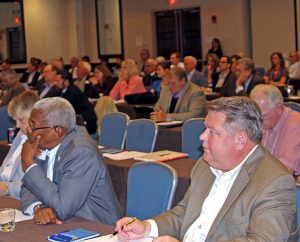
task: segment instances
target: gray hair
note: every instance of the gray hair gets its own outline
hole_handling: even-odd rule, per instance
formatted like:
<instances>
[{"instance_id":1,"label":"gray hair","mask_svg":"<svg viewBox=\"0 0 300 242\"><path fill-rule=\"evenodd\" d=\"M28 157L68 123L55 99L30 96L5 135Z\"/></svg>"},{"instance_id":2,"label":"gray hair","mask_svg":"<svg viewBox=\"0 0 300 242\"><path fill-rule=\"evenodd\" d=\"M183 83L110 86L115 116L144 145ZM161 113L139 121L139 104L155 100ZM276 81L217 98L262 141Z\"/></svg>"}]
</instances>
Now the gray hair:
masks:
<instances>
[{"instance_id":1,"label":"gray hair","mask_svg":"<svg viewBox=\"0 0 300 242\"><path fill-rule=\"evenodd\" d=\"M82 64L84 68L87 72L88 73L90 73L92 69L90 64L88 62L84 61L80 61L79 64L82 63Z\"/></svg>"},{"instance_id":2,"label":"gray hair","mask_svg":"<svg viewBox=\"0 0 300 242\"><path fill-rule=\"evenodd\" d=\"M192 62L196 67L197 63L197 59L195 57L191 56L188 56L184 57L185 62L186 61L189 61Z\"/></svg>"},{"instance_id":3,"label":"gray hair","mask_svg":"<svg viewBox=\"0 0 300 242\"><path fill-rule=\"evenodd\" d=\"M228 135L232 136L238 131L243 131L247 132L249 139L254 142L260 142L262 138L263 134L262 129L262 115L261 111L258 106L254 101L247 97L225 97L219 98L214 100L209 103L208 107L208 111L221 112L225 114L226 118L224 124L224 128Z\"/></svg>"},{"instance_id":4,"label":"gray hair","mask_svg":"<svg viewBox=\"0 0 300 242\"><path fill-rule=\"evenodd\" d=\"M3 80L6 79L17 79L17 74L15 70L9 69L11 70L5 70L1 72L1 77Z\"/></svg>"},{"instance_id":5,"label":"gray hair","mask_svg":"<svg viewBox=\"0 0 300 242\"><path fill-rule=\"evenodd\" d=\"M70 103L66 100L60 97L54 97L50 98L45 98L39 101L34 105L34 109L41 110L43 113L43 121L44 121L46 125L53 126L58 126L62 127L66 129L67 133L74 129L76 125L76 115L74 109Z\"/></svg>"},{"instance_id":6,"label":"gray hair","mask_svg":"<svg viewBox=\"0 0 300 242\"><path fill-rule=\"evenodd\" d=\"M247 70L251 69L253 74L255 71L255 67L254 62L251 58L247 58L245 57L237 60L237 64L240 64L244 65L245 69Z\"/></svg>"},{"instance_id":7,"label":"gray hair","mask_svg":"<svg viewBox=\"0 0 300 242\"><path fill-rule=\"evenodd\" d=\"M277 104L283 104L284 100L282 94L278 88L272 85L262 84L258 84L260 85L256 85L252 90L250 94L250 98L254 100L256 99L256 98L259 94L262 95L268 99L269 103L269 107L270 109L274 108Z\"/></svg>"}]
</instances>

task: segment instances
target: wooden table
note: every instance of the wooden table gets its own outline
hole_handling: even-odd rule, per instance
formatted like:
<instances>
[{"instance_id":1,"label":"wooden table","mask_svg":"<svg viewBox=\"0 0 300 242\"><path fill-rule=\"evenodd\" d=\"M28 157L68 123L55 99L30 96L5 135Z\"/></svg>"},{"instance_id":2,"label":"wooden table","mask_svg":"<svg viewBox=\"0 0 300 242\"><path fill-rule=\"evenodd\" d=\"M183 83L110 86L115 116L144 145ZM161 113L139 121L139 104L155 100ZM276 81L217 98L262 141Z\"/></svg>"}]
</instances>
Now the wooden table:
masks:
<instances>
[{"instance_id":1,"label":"wooden table","mask_svg":"<svg viewBox=\"0 0 300 242\"><path fill-rule=\"evenodd\" d=\"M64 221L62 225L55 225L51 224L45 225L39 225L35 224L32 220L17 222L14 231L8 233L0 232L0 242L37 242L46 241L47 236L56 233L71 229L84 228L92 231L99 232L101 236L109 234L113 232L114 228L111 226L91 221L76 217ZM0 197L0 208L4 208L8 207L13 208L20 210L20 201L18 200L6 197Z\"/></svg>"}]
</instances>

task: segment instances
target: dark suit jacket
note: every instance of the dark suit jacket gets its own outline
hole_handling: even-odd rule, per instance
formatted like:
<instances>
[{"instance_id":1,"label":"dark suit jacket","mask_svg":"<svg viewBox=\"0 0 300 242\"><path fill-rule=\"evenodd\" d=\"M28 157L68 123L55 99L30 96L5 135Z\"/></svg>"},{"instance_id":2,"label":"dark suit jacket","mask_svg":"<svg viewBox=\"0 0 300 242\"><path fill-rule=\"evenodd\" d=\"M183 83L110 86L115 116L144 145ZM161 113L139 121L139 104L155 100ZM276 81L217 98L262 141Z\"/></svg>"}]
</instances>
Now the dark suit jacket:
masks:
<instances>
[{"instance_id":1,"label":"dark suit jacket","mask_svg":"<svg viewBox=\"0 0 300 242\"><path fill-rule=\"evenodd\" d=\"M235 96L236 94L235 89L236 91L236 75L234 73L230 72L229 73L226 77L220 91L222 96L226 97L231 96Z\"/></svg>"},{"instance_id":2,"label":"dark suit jacket","mask_svg":"<svg viewBox=\"0 0 300 242\"><path fill-rule=\"evenodd\" d=\"M84 93L82 93L78 87L73 85L70 85L67 89L65 93L62 92L62 90L59 90L55 96L60 96L68 100L72 105L76 113L76 114L80 114L82 115L85 122L86 122L86 126L88 133L93 134L97 131L97 117L91 104L88 100Z\"/></svg>"},{"instance_id":3,"label":"dark suit jacket","mask_svg":"<svg viewBox=\"0 0 300 242\"><path fill-rule=\"evenodd\" d=\"M190 81L199 86L204 87L208 87L208 81L206 76L202 73L196 70L195 70L192 76Z\"/></svg>"},{"instance_id":4,"label":"dark suit jacket","mask_svg":"<svg viewBox=\"0 0 300 242\"><path fill-rule=\"evenodd\" d=\"M37 71L36 70L32 79L32 82L27 85L29 86L35 86L38 80L40 73ZM24 74L23 72L22 78L21 76L20 82L25 83L27 83L30 73L29 72L25 72Z\"/></svg>"},{"instance_id":5,"label":"dark suit jacket","mask_svg":"<svg viewBox=\"0 0 300 242\"><path fill-rule=\"evenodd\" d=\"M234 241L238 242L247 241L268 241L277 242L288 241L293 242L298 240L296 203L295 192L295 182L293 178L282 163L274 158L267 150L260 145L256 149L247 159L245 163L242 167L224 203L214 221L207 235L206 242L227 241ZM158 226L159 231L159 235L170 235L182 241L185 234L190 226L199 216L205 199L208 195L214 182L215 178L207 163L200 159L194 167L191 176L191 184L184 198L177 206L166 212L154 218Z\"/></svg>"},{"instance_id":6,"label":"dark suit jacket","mask_svg":"<svg viewBox=\"0 0 300 242\"><path fill-rule=\"evenodd\" d=\"M48 91L42 98L45 98L52 97L56 96L56 94L58 90L57 86L53 85ZM38 94L40 97L40 95L43 91L45 88L45 84L43 84L38 90Z\"/></svg>"},{"instance_id":7,"label":"dark suit jacket","mask_svg":"<svg viewBox=\"0 0 300 242\"><path fill-rule=\"evenodd\" d=\"M112 78L110 79L105 80L103 84L101 85L99 82L97 85L93 86L89 83L90 84L85 84L84 92L87 97L90 98L99 98L99 94L102 94L108 97L109 93L115 84L117 80L113 78Z\"/></svg>"},{"instance_id":8,"label":"dark suit jacket","mask_svg":"<svg viewBox=\"0 0 300 242\"><path fill-rule=\"evenodd\" d=\"M81 217L90 220L112 225L121 217L122 213L113 189L106 165L100 152L99 153L95 143L86 132L85 128L76 126L63 140L56 154L53 170L53 182L46 177L47 171L47 165L45 161L38 159L34 161L38 164L25 173L21 190L22 209L25 210L32 204L38 201L42 202L45 206L53 209L60 220L65 220L74 216Z\"/></svg>"},{"instance_id":9,"label":"dark suit jacket","mask_svg":"<svg viewBox=\"0 0 300 242\"><path fill-rule=\"evenodd\" d=\"M265 83L261 76L257 74L255 75L253 75L248 86L247 90L242 91L237 94L240 95L249 96L250 94L250 93L255 86L259 84L265 84Z\"/></svg>"}]
</instances>

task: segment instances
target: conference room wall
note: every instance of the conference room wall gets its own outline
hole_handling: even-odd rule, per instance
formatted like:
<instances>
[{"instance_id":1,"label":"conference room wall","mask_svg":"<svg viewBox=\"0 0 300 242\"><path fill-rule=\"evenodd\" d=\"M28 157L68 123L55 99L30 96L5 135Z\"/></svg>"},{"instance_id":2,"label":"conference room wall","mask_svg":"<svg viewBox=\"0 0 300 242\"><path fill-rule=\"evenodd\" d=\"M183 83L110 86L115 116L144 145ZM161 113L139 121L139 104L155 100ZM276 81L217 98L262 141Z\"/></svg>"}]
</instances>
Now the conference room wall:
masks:
<instances>
[{"instance_id":1,"label":"conference room wall","mask_svg":"<svg viewBox=\"0 0 300 242\"><path fill-rule=\"evenodd\" d=\"M156 0L149 1L143 0L122 0L123 11L124 50L126 58L138 59L139 49L143 47L149 48L152 53L156 53L155 27L154 12L171 9L195 7L200 7L201 13L202 41L203 55L210 48L210 41L213 36L221 39L225 54L238 53L251 56L252 51L256 63L260 66L268 67L268 52L285 46L286 50L294 49L294 22L293 17L292 0L283 1L277 0L253 0L251 9L252 13L251 19L249 13L248 0L178 0L176 6L169 6L168 1ZM91 56L92 61L98 61L96 27L95 0L24 0L24 8L27 54L27 59L31 56L38 56L48 61L58 56L63 56L67 63L72 55L80 56L87 54ZM259 35L270 39L269 44L261 44ZM269 31L282 34L275 38L270 37ZM217 15L217 23L213 24L211 20L212 15ZM263 22L263 16L273 20ZM264 6L265 12L261 11L259 6ZM300 0L297 0L298 6L298 17ZM251 32L249 25L253 28ZM137 46L142 43L141 47ZM252 18L252 26L250 22ZM252 43L251 34L253 39Z\"/></svg>"}]
</instances>

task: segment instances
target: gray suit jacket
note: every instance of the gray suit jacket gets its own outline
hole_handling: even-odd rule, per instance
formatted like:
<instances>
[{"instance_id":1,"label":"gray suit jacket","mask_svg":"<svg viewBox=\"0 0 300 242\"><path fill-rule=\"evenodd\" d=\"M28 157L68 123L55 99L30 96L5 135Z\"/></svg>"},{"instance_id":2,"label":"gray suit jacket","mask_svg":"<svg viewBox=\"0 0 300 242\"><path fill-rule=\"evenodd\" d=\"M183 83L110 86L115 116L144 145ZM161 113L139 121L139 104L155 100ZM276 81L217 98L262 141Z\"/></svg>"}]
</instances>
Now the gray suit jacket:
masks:
<instances>
[{"instance_id":1,"label":"gray suit jacket","mask_svg":"<svg viewBox=\"0 0 300 242\"><path fill-rule=\"evenodd\" d=\"M24 173L22 169L21 160L21 156L18 156L14 162L12 169L11 177L9 181L1 179L1 176L0 179L0 183L3 182L8 184L8 195L14 197L18 199L20 199L20 191L22 183L22 179L24 175ZM15 137L11 147L10 147L9 151L4 160L1 167L0 168L0 174L4 173L3 172L4 167L7 165L10 160L12 155L21 143L21 137L24 133L21 131L19 131L16 137Z\"/></svg>"},{"instance_id":2,"label":"gray suit jacket","mask_svg":"<svg viewBox=\"0 0 300 242\"><path fill-rule=\"evenodd\" d=\"M206 76L202 73L196 70L195 70L192 76L190 81L199 86L204 87L208 87L208 80Z\"/></svg>"},{"instance_id":3,"label":"gray suit jacket","mask_svg":"<svg viewBox=\"0 0 300 242\"><path fill-rule=\"evenodd\" d=\"M294 179L288 172L284 166L277 160L265 149L260 144L254 152L247 160L241 169L220 211L214 221L206 238L206 242L227 241L270 241L274 242L291 241L298 241L295 189L295 183ZM191 175L191 184L183 200L174 208L154 218L158 225L159 231L159 235L170 235L178 239L182 240L186 232L192 223L197 219L200 214L203 203L209 193L214 182L215 178L208 165L201 158L195 166Z\"/></svg>"},{"instance_id":4,"label":"gray suit jacket","mask_svg":"<svg viewBox=\"0 0 300 242\"><path fill-rule=\"evenodd\" d=\"M116 198L107 169L102 156L99 156L96 145L86 132L85 128L78 126L68 134L62 142L56 154L53 172L53 182L46 177L47 166L46 162L36 159L37 165L31 168L23 177L23 185L21 191L22 209L26 210L29 206L35 202L40 201L46 206L52 208L60 220L65 220L73 216L81 217L90 220L112 225L122 216L121 209Z\"/></svg>"},{"instance_id":5,"label":"gray suit jacket","mask_svg":"<svg viewBox=\"0 0 300 242\"><path fill-rule=\"evenodd\" d=\"M200 91L199 87L188 80L183 88L181 98L180 96L178 100L173 114L169 114L172 120L184 121L191 118L200 117L204 117L206 114L206 100L204 95L202 91ZM171 104L172 94L169 87L163 87L161 91L159 99L155 106L161 108L164 112L168 113Z\"/></svg>"}]
</instances>

